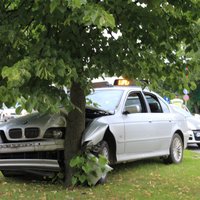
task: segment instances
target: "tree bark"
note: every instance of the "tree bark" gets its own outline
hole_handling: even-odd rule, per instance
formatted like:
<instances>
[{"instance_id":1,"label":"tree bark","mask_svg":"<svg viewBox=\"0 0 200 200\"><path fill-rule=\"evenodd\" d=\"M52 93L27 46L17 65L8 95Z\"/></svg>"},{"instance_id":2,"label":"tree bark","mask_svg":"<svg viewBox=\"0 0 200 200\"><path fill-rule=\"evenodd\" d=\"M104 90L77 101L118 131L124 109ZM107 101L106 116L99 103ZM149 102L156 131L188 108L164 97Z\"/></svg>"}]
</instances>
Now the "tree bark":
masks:
<instances>
[{"instance_id":1,"label":"tree bark","mask_svg":"<svg viewBox=\"0 0 200 200\"><path fill-rule=\"evenodd\" d=\"M65 174L65 184L67 187L71 186L71 182L74 171L69 165L70 160L79 153L81 146L81 140L82 134L85 128L85 96L84 91L80 84L81 83L73 82L70 91L70 97L72 104L78 108L73 109L68 115L67 125L65 138L64 149L64 154Z\"/></svg>"},{"instance_id":2,"label":"tree bark","mask_svg":"<svg viewBox=\"0 0 200 200\"><path fill-rule=\"evenodd\" d=\"M199 114L199 108L197 104L194 105L194 110L196 114Z\"/></svg>"}]
</instances>

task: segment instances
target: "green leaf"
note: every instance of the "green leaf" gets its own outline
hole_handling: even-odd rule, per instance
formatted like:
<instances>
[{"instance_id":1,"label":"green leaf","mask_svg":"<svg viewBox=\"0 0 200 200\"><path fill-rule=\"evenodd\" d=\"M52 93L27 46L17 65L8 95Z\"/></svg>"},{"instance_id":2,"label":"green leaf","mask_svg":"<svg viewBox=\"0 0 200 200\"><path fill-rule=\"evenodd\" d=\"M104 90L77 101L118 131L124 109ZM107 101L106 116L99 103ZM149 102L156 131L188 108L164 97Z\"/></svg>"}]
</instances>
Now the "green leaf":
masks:
<instances>
[{"instance_id":1,"label":"green leaf","mask_svg":"<svg viewBox=\"0 0 200 200\"><path fill-rule=\"evenodd\" d=\"M18 106L16 109L16 113L18 114L22 114L21 113L23 109L23 107L22 106Z\"/></svg>"},{"instance_id":2,"label":"green leaf","mask_svg":"<svg viewBox=\"0 0 200 200\"><path fill-rule=\"evenodd\" d=\"M75 186L78 182L78 178L74 176L72 178L72 185Z\"/></svg>"},{"instance_id":3,"label":"green leaf","mask_svg":"<svg viewBox=\"0 0 200 200\"><path fill-rule=\"evenodd\" d=\"M60 5L60 0L51 0L50 7L50 13L53 13L56 8Z\"/></svg>"},{"instance_id":4,"label":"green leaf","mask_svg":"<svg viewBox=\"0 0 200 200\"><path fill-rule=\"evenodd\" d=\"M91 165L88 163L86 163L86 164L82 166L83 171L87 174L91 172L93 169L92 165Z\"/></svg>"},{"instance_id":5,"label":"green leaf","mask_svg":"<svg viewBox=\"0 0 200 200\"><path fill-rule=\"evenodd\" d=\"M79 176L79 180L82 184L83 183L87 180L87 176L86 175L83 175Z\"/></svg>"},{"instance_id":6,"label":"green leaf","mask_svg":"<svg viewBox=\"0 0 200 200\"><path fill-rule=\"evenodd\" d=\"M112 28L116 27L115 26L115 20L113 15L111 14L107 14L106 17L107 25Z\"/></svg>"},{"instance_id":7,"label":"green leaf","mask_svg":"<svg viewBox=\"0 0 200 200\"><path fill-rule=\"evenodd\" d=\"M81 8L81 6L86 4L87 2L87 0L68 0L70 7L72 7L74 9L79 8L77 9Z\"/></svg>"},{"instance_id":8,"label":"green leaf","mask_svg":"<svg viewBox=\"0 0 200 200\"><path fill-rule=\"evenodd\" d=\"M105 16L101 16L99 22L99 24L98 24L100 28L104 26L105 26L106 22L105 18L103 17Z\"/></svg>"},{"instance_id":9,"label":"green leaf","mask_svg":"<svg viewBox=\"0 0 200 200\"><path fill-rule=\"evenodd\" d=\"M107 158L104 157L106 156L100 155L99 156L99 162L100 166L106 166L104 165L108 164L108 162Z\"/></svg>"},{"instance_id":10,"label":"green leaf","mask_svg":"<svg viewBox=\"0 0 200 200\"><path fill-rule=\"evenodd\" d=\"M197 88L197 84L196 86L195 82L191 81L193 82L190 82L190 86L191 90L195 90Z\"/></svg>"},{"instance_id":11,"label":"green leaf","mask_svg":"<svg viewBox=\"0 0 200 200\"><path fill-rule=\"evenodd\" d=\"M78 166L76 167L82 166L82 165L84 162L84 158L80 156L78 156L74 158L70 161L70 165L71 167L75 167Z\"/></svg>"}]
</instances>

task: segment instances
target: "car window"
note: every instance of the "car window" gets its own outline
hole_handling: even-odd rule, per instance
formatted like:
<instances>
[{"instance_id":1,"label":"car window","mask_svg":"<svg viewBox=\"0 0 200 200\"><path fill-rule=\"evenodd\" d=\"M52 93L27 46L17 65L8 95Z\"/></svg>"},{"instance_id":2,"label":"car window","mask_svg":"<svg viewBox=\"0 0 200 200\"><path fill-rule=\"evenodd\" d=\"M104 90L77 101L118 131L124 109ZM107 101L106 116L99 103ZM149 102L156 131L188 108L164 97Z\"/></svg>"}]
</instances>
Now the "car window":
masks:
<instances>
[{"instance_id":1,"label":"car window","mask_svg":"<svg viewBox=\"0 0 200 200\"><path fill-rule=\"evenodd\" d=\"M169 107L167 105L167 103L166 103L160 99L159 98L161 106L164 113L170 113Z\"/></svg>"},{"instance_id":2,"label":"car window","mask_svg":"<svg viewBox=\"0 0 200 200\"><path fill-rule=\"evenodd\" d=\"M147 111L144 100L142 94L138 92L139 93L131 92L128 96L125 103L125 108L129 106L135 105L139 106L140 110L140 112L147 112Z\"/></svg>"},{"instance_id":3,"label":"car window","mask_svg":"<svg viewBox=\"0 0 200 200\"><path fill-rule=\"evenodd\" d=\"M163 111L159 101L156 96L152 95L154 94L145 93L145 96L149 105L150 109L152 113L163 113Z\"/></svg>"}]
</instances>

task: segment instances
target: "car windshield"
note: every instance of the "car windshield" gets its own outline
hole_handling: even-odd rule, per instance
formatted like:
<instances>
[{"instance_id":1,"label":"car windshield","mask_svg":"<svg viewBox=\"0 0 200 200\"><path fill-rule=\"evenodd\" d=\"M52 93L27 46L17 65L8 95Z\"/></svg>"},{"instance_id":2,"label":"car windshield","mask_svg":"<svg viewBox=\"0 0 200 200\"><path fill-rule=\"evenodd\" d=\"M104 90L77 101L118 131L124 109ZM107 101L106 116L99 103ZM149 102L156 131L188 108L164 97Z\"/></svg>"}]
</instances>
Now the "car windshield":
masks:
<instances>
[{"instance_id":1,"label":"car windshield","mask_svg":"<svg viewBox=\"0 0 200 200\"><path fill-rule=\"evenodd\" d=\"M96 107L100 109L114 113L115 109L118 107L121 97L123 93L123 90L97 90L91 93L91 94L87 96L87 99L90 101L92 101L92 104Z\"/></svg>"}]
</instances>

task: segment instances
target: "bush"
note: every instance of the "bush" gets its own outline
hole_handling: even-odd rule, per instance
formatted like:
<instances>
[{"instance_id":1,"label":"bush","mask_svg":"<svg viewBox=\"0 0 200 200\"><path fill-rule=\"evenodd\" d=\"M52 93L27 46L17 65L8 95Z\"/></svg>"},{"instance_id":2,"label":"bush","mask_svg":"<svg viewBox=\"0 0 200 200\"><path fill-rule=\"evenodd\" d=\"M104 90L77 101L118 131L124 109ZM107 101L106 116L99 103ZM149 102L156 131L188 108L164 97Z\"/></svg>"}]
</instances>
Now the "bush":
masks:
<instances>
[{"instance_id":1,"label":"bush","mask_svg":"<svg viewBox=\"0 0 200 200\"><path fill-rule=\"evenodd\" d=\"M75 185L81 184L83 185L88 184L86 185L92 186L96 185L99 180L103 177L106 177L106 174L113 169L108 165L108 161L104 156L100 155L97 157L90 153L82 153L81 155L77 156L70 161L70 166L77 169L77 171L73 177L72 180L72 184Z\"/></svg>"}]
</instances>

